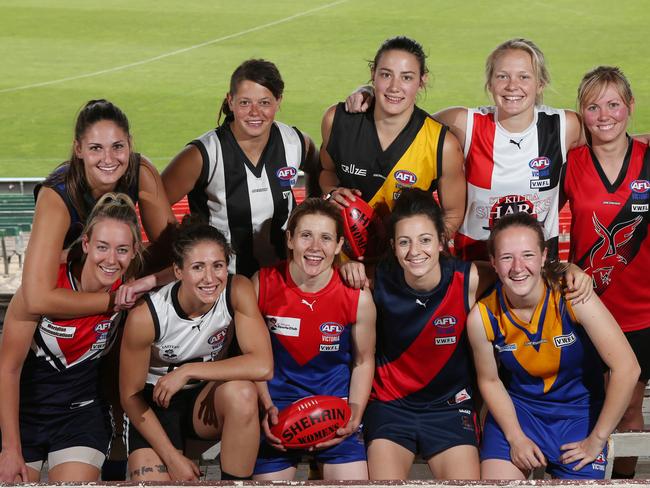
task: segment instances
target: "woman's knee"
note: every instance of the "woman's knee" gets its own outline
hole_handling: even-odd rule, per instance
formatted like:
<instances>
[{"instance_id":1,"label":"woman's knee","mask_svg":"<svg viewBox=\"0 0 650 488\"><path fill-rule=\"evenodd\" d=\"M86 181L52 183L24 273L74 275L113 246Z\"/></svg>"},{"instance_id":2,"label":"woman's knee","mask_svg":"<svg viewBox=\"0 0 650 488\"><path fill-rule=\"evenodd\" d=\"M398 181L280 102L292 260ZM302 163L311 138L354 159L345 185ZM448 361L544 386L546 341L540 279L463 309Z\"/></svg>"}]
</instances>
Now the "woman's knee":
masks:
<instances>
[{"instance_id":1,"label":"woman's knee","mask_svg":"<svg viewBox=\"0 0 650 488\"><path fill-rule=\"evenodd\" d=\"M249 381L230 381L220 386L215 393L215 399L222 408L225 415L234 416L241 418L258 418L258 394L255 385Z\"/></svg>"}]
</instances>

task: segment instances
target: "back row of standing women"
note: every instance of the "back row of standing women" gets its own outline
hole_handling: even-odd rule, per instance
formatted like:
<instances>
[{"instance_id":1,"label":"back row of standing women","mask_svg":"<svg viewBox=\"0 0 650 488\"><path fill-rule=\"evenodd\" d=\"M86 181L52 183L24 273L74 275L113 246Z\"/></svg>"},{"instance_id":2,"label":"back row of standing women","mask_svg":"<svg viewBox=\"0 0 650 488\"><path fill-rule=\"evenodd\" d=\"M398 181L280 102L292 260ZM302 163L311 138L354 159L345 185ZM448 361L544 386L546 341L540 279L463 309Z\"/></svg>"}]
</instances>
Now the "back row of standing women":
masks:
<instances>
[{"instance_id":1,"label":"back row of standing women","mask_svg":"<svg viewBox=\"0 0 650 488\"><path fill-rule=\"evenodd\" d=\"M426 82L425 56L420 45L407 38L392 38L383 44L370 65L375 97L367 114L348 114L341 105L328 110L323 120L322 171L318 177L318 157L310 137L275 120L284 85L274 64L258 60L245 61L235 72L223 108L225 122L189 144L159 177L147 160L132 152L128 123L122 113L107 101L87 103L78 120L72 158L52 175L40 190L20 295L26 312L34 316L76 317L107 312L114 305L131 307L139 294L165 281L164 274L150 275L116 292L84 292L62 289L57 282L60 251L76 238L94 202L107 191L120 190L139 202L144 228L163 256L173 220L169 206L187 194L192 212L202 216L223 233L236 252L229 269L248 276L284 257L286 224L294 205L292 190L300 167L306 171L313 193L319 178L320 191L340 206L356 196L370 202L379 214L387 216L403 190L413 187L438 191L445 218L445 235L455 236L455 245L464 258L487 258L484 242L497 219L522 210L535 216L543 223L551 254L556 253L561 174L566 166L565 191L573 206L572 257L593 275L599 291L621 325L631 331L629 338L640 360L642 347L648 348L648 288L637 285L636 275L647 261L648 169L646 146L629 139L624 131L634 103L626 80L616 68L598 68L584 77L579 99L590 147L573 150L565 167L568 150L584 144L580 120L574 112L540 106L542 92L549 79L542 54L532 42L519 39L501 44L488 58L486 87L492 94L496 106L474 110L453 107L430 117L415 106L416 95ZM398 437L369 440L386 472L378 471L376 477L400 476L404 462L390 472L390 460L410 458L399 449L424 454L437 476L476 477L476 472L460 473L444 471L457 463L436 454L449 451L449 446L423 447ZM645 364L625 419L627 428L638 428L643 388L649 372ZM519 472L534 466L537 455L527 443L510 458ZM349 281L360 285L366 281L365 267L350 263L341 272ZM234 461L231 475L246 476L245 468ZM458 390L453 399L461 404L472 394ZM241 379L267 379L268 373L258 367L256 376ZM153 393L162 405L167 401L159 386ZM378 356L384 353L380 328ZM319 261L320 256L307 256L305 263ZM176 268L185 268L182 251ZM433 291L440 280L426 285ZM213 375L201 379L224 380ZM503 450L492 457L503 459Z\"/></svg>"}]
</instances>

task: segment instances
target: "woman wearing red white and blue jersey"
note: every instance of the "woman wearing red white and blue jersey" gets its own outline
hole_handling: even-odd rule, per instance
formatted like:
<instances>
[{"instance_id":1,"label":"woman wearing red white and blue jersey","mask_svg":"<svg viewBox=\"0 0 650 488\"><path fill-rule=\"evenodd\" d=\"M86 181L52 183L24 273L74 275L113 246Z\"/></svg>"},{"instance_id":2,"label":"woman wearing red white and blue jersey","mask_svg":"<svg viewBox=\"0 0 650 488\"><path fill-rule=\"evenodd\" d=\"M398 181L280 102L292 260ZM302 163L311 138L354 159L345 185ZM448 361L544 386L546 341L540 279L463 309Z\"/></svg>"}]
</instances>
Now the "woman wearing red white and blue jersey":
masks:
<instances>
[{"instance_id":1,"label":"woman wearing red white and blue jersey","mask_svg":"<svg viewBox=\"0 0 650 488\"><path fill-rule=\"evenodd\" d=\"M112 432L108 405L101 393L100 360L109 350L116 337L117 314L107 312L90 316L61 319L52 314L36 317L28 313L23 291L20 287L10 303L5 320L0 356L0 428L2 432L2 450L0 454L0 482L38 481L43 461L48 460L48 480L53 481L96 481L104 459L109 449ZM99 199L88 219L77 246L71 249L69 262L59 265L57 288L79 292L116 292L141 246L137 215L133 204L125 194L108 193Z\"/></svg>"},{"instance_id":2,"label":"woman wearing red white and blue jersey","mask_svg":"<svg viewBox=\"0 0 650 488\"><path fill-rule=\"evenodd\" d=\"M628 408L618 426L620 430L643 429L642 403L646 383L650 377L650 287L641 285L647 281L647 271L650 266L650 240L648 236L650 221L650 152L647 145L630 138L625 131L634 106L634 100L629 82L617 67L599 66L585 75L578 91L578 101L589 143L569 152L563 189L571 207L572 218L570 259L592 276L595 290L621 327L629 341L641 366L641 373ZM620 458L614 463L613 478L632 478L634 473L636 458Z\"/></svg>"},{"instance_id":3,"label":"woman wearing red white and blue jersey","mask_svg":"<svg viewBox=\"0 0 650 488\"><path fill-rule=\"evenodd\" d=\"M289 219L287 237L290 259L273 267L263 268L252 278L258 289L258 304L270 330L274 357L274 375L272 380L258 384L261 402L266 412L262 425L265 436L260 447L254 479L259 480L293 479L302 451L286 451L278 438L271 434L269 427L277 422L278 411L304 397L314 395L331 395L348 399L352 415L347 425L339 429L335 438L317 445L313 453L318 462L323 464L323 478L328 479L368 479L365 446L357 433L370 391L374 369L375 311L370 291L347 288L333 264L343 245L343 225L341 213L331 204L319 198L309 198L296 208Z\"/></svg>"}]
</instances>

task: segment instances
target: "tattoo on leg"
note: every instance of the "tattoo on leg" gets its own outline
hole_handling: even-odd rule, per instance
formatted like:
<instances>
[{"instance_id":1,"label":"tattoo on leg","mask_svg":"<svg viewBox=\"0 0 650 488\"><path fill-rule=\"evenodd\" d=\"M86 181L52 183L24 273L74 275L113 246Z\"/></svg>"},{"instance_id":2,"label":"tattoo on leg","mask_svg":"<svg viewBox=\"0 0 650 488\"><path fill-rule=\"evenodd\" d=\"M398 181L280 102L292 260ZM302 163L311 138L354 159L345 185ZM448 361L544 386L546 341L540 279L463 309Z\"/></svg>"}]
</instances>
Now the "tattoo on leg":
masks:
<instances>
[{"instance_id":1,"label":"tattoo on leg","mask_svg":"<svg viewBox=\"0 0 650 488\"><path fill-rule=\"evenodd\" d=\"M154 467L148 466L142 466L131 471L129 476L132 478L139 476L143 476L147 473L153 473L155 468L158 473L166 473L167 469L165 465L155 465Z\"/></svg>"}]
</instances>

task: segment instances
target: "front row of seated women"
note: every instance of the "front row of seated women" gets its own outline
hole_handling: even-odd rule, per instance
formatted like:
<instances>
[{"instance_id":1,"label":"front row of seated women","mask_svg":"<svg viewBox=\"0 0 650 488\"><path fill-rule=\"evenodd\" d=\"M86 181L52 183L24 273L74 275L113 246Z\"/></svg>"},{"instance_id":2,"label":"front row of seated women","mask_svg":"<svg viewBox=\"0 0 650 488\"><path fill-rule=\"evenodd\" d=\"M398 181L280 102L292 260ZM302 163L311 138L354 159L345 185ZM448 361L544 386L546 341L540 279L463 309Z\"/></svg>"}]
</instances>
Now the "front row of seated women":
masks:
<instances>
[{"instance_id":1,"label":"front row of seated women","mask_svg":"<svg viewBox=\"0 0 650 488\"><path fill-rule=\"evenodd\" d=\"M251 279L227 273L231 251L223 234L208 225L189 220L180 225L173 247L175 281L146 295L127 316L121 340L120 399L128 418L125 429L131 480L197 480L200 474L196 465L182 453L186 438L220 439L223 479L293 479L301 453L284 449L270 431L280 409L305 395L330 394L348 398L353 416L334 438L312 450L327 479L405 479L416 454L425 458L435 478L524 478L532 469L546 465L553 476L596 478L604 476L605 444L629 402L640 369L632 351L613 317L595 295L570 293L560 285L563 273L573 289L589 289L591 280L574 269L559 272L549 267L543 231L534 217L519 213L499 220L489 240L491 265L458 261L447 256L442 212L428 191L404 189L389 220L393 255L377 267L373 292L345 287L335 265L343 243L341 214L330 202L309 198L293 211L286 234L289 260L262 270ZM110 410L98 386L103 382L97 365L119 336L122 314L104 314L64 320L28 314L20 290L9 305L0 352L0 426L1 431L0 482L37 481L43 461L48 460L50 481L95 481L110 447ZM68 261L60 266L57 287L88 291L114 291L137 263L141 245L134 206L126 195L110 193L99 199ZM482 441L474 403L472 352L480 390L489 411ZM337 323L342 331L333 347L323 348L320 324ZM602 362L609 368L611 382L603 386ZM495 353L505 374L499 377Z\"/></svg>"}]
</instances>

